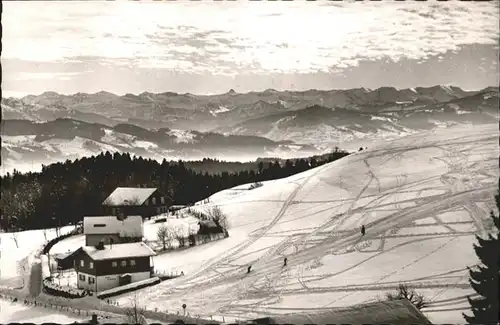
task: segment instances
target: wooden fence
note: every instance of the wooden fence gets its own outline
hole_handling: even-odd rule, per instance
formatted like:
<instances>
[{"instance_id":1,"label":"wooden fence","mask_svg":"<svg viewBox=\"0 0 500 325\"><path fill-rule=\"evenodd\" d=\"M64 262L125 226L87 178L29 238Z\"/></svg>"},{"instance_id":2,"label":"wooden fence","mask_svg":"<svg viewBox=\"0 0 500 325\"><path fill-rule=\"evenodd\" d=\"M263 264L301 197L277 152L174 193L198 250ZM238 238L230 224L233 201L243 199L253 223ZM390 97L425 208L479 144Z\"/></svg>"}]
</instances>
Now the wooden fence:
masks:
<instances>
[{"instance_id":1,"label":"wooden fence","mask_svg":"<svg viewBox=\"0 0 500 325\"><path fill-rule=\"evenodd\" d=\"M13 301L17 298L16 303L20 303L32 307L39 307L53 310L59 313L63 312L83 317L90 317L95 314L102 319L115 319L118 317L126 318L126 311L129 309L125 306L120 306L119 302L109 299L103 299L99 306L89 305L87 309L69 305L72 302L68 300L55 299L51 302L45 301L41 295L38 299L29 298L25 299L19 291L16 295L11 295L0 292L0 299ZM228 322L235 323L239 323L240 319L235 317L230 317L210 315L203 317L200 315L191 315L188 308L185 315L180 306L177 311L173 311L166 310L162 311L158 308L150 309L146 307L141 309L143 317L140 323L142 325L148 325L148 318L150 323L160 322L171 323L181 320L185 323L194 324L218 324Z\"/></svg>"},{"instance_id":2,"label":"wooden fence","mask_svg":"<svg viewBox=\"0 0 500 325\"><path fill-rule=\"evenodd\" d=\"M94 314L98 315L96 316L106 319L114 317L104 312L100 312L93 310L80 309L75 307L58 305L40 301L36 299L24 299L4 294L0 294L0 299L8 300L14 303L23 304L30 307L37 307L41 308L50 309L59 312L57 313L65 312L69 314L72 314L83 317L90 317Z\"/></svg>"}]
</instances>

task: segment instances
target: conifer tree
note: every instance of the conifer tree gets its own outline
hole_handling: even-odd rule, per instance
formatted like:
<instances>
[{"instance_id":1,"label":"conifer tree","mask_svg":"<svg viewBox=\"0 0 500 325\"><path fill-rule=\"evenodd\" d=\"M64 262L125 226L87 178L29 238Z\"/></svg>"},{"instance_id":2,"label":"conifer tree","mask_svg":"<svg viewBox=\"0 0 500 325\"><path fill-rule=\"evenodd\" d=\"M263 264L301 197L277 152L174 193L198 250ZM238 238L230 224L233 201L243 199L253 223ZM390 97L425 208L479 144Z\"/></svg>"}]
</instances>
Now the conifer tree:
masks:
<instances>
[{"instance_id":1,"label":"conifer tree","mask_svg":"<svg viewBox=\"0 0 500 325\"><path fill-rule=\"evenodd\" d=\"M472 311L472 316L462 314L468 324L499 324L499 309L498 292L500 261L499 257L500 253L499 231L500 227L499 216L495 216L493 211L489 214L493 220L494 235L489 234L487 238L482 238L476 235L477 244L474 244L474 249L482 265L478 266L477 270L473 270L468 267L470 277L469 281L472 287L480 297L474 298L467 297ZM497 208L500 212L500 182L499 184L499 191L495 198Z\"/></svg>"}]
</instances>

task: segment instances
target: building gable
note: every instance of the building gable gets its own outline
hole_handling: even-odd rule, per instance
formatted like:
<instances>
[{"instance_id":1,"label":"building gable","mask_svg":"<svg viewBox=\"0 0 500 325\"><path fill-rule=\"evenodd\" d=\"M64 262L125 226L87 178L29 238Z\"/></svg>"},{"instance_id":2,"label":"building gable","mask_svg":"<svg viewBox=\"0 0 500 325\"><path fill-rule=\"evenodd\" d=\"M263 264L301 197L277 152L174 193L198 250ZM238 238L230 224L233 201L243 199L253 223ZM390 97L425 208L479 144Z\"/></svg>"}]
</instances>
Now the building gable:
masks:
<instances>
[{"instance_id":1,"label":"building gable","mask_svg":"<svg viewBox=\"0 0 500 325\"><path fill-rule=\"evenodd\" d=\"M157 254L148 246L142 242L138 242L136 243L126 243L114 245L104 245L104 249L98 249L92 246L86 246L82 248L88 256L94 260L98 260L119 259L123 258L144 257L149 257Z\"/></svg>"}]
</instances>

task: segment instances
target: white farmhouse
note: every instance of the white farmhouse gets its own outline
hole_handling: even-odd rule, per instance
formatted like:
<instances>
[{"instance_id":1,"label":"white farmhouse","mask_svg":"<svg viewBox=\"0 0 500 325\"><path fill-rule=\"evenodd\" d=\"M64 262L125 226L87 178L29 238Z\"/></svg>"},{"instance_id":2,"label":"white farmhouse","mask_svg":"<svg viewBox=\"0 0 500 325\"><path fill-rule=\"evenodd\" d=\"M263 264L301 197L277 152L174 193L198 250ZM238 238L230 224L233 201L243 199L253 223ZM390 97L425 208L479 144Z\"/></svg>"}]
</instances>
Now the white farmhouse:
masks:
<instances>
[{"instance_id":1,"label":"white farmhouse","mask_svg":"<svg viewBox=\"0 0 500 325\"><path fill-rule=\"evenodd\" d=\"M85 246L93 246L98 245L101 241L107 244L115 244L135 242L141 242L144 235L143 220L141 216L129 216L122 219L115 216L91 216L89 217L84 217L84 223L83 221L85 240Z\"/></svg>"}]
</instances>

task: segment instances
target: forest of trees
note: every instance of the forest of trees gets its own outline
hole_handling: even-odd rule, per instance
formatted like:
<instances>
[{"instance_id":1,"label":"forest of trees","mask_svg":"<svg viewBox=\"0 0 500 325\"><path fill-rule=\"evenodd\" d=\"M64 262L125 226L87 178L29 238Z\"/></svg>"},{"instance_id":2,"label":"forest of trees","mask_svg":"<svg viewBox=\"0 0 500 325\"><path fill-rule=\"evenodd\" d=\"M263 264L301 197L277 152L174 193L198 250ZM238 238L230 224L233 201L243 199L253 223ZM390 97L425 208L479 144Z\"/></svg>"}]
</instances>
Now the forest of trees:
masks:
<instances>
[{"instance_id":1,"label":"forest of trees","mask_svg":"<svg viewBox=\"0 0 500 325\"><path fill-rule=\"evenodd\" d=\"M4 230L19 230L38 229L63 226L81 221L84 215L100 215L102 202L117 186L138 187L157 187L170 198L168 204L190 204L203 199L216 192L242 184L282 178L310 169L346 156L347 152L337 149L330 154L301 159L285 160L276 160L269 162L258 161L251 163L227 163L209 159L199 162L169 161L164 159L161 163L155 160L132 156L127 153L103 153L99 155L44 166L41 172L24 174L17 172L0 177L1 185L1 194L0 203L1 211L0 228ZM215 165L230 164L230 171L215 173Z\"/></svg>"}]
</instances>

